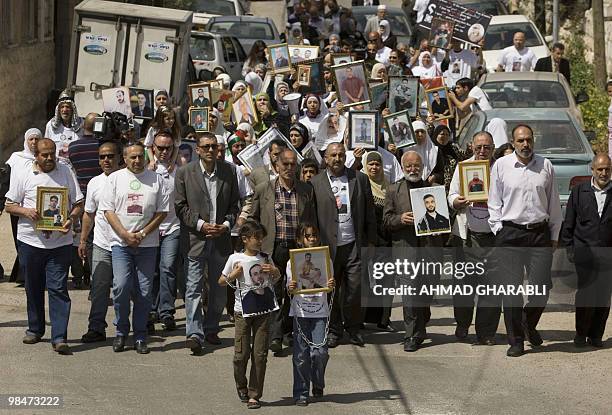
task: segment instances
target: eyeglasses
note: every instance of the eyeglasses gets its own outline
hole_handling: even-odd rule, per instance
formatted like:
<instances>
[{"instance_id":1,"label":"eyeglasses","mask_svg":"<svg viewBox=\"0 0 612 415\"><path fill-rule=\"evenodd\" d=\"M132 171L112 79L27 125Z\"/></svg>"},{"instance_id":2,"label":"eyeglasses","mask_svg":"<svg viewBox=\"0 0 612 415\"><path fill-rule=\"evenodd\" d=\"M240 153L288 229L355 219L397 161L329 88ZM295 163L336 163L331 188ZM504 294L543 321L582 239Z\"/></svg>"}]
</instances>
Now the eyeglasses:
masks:
<instances>
[{"instance_id":1,"label":"eyeglasses","mask_svg":"<svg viewBox=\"0 0 612 415\"><path fill-rule=\"evenodd\" d=\"M172 145L170 146L163 146L155 145L157 149L161 152L166 151L171 151L173 147Z\"/></svg>"},{"instance_id":2,"label":"eyeglasses","mask_svg":"<svg viewBox=\"0 0 612 415\"><path fill-rule=\"evenodd\" d=\"M115 154L101 154L100 156L99 154L99 159L102 160L109 159L111 160L115 158Z\"/></svg>"},{"instance_id":3,"label":"eyeglasses","mask_svg":"<svg viewBox=\"0 0 612 415\"><path fill-rule=\"evenodd\" d=\"M478 145L480 146L475 146L474 149L476 151L485 150L489 150L493 149L493 146L489 145Z\"/></svg>"},{"instance_id":4,"label":"eyeglasses","mask_svg":"<svg viewBox=\"0 0 612 415\"><path fill-rule=\"evenodd\" d=\"M218 146L218 144L206 144L202 145L198 145L199 148L205 151L212 150L216 150Z\"/></svg>"}]
</instances>

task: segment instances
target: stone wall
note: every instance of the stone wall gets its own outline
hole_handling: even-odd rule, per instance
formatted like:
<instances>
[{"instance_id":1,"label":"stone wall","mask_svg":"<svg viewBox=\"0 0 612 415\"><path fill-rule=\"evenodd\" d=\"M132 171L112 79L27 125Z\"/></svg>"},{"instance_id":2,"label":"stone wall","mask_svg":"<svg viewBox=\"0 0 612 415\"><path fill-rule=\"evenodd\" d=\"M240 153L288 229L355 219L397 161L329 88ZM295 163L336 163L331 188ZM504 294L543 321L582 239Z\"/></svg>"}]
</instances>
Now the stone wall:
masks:
<instances>
[{"instance_id":1,"label":"stone wall","mask_svg":"<svg viewBox=\"0 0 612 415\"><path fill-rule=\"evenodd\" d=\"M585 56L588 62L593 62L593 30L592 9L589 9L585 15L585 25L584 29L585 33L585 41L586 45ZM607 68L607 72L609 75L609 79L612 72L612 21L604 21L605 29L606 58ZM612 0L604 0L604 17L612 17Z\"/></svg>"}]
</instances>

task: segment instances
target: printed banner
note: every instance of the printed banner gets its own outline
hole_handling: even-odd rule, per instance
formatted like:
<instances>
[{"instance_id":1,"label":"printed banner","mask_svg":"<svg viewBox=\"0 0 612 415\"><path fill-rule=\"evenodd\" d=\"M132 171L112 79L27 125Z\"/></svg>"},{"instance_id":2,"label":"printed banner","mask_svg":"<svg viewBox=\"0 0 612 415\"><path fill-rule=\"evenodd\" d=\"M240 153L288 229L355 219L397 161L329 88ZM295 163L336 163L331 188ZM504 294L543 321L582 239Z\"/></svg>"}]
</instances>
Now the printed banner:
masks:
<instances>
[{"instance_id":1,"label":"printed banner","mask_svg":"<svg viewBox=\"0 0 612 415\"><path fill-rule=\"evenodd\" d=\"M430 0L425 14L420 26L431 31L432 21L435 18L451 21L455 24L452 33L452 37L461 41L477 45L484 37L492 16L464 6L448 0Z\"/></svg>"}]
</instances>

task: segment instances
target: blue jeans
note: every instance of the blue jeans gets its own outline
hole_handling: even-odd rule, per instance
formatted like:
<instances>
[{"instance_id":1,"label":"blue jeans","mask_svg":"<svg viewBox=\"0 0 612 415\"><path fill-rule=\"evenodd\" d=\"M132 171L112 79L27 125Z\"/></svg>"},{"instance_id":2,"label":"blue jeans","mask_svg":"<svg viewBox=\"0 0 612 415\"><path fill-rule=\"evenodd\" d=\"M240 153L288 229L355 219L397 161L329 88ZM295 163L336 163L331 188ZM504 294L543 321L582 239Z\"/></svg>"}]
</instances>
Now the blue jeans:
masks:
<instances>
[{"instance_id":1,"label":"blue jeans","mask_svg":"<svg viewBox=\"0 0 612 415\"><path fill-rule=\"evenodd\" d=\"M114 323L117 329L117 336L128 337L130 329L130 300L134 302L133 311L133 329L135 341L146 339L148 314L151 310L152 304L151 288L154 275L157 253L157 247L132 247L112 246L112 265L114 277L113 282L113 298L116 317Z\"/></svg>"},{"instance_id":2,"label":"blue jeans","mask_svg":"<svg viewBox=\"0 0 612 415\"><path fill-rule=\"evenodd\" d=\"M48 294L49 306L49 314L51 322L51 341L54 344L67 341L67 332L71 303L67 288L68 272L72 256L72 244L52 249L38 248L18 241L18 250L19 260L25 275L25 284L27 303L28 327L26 334L42 337L45 332L45 304L44 293L46 285Z\"/></svg>"},{"instance_id":3,"label":"blue jeans","mask_svg":"<svg viewBox=\"0 0 612 415\"><path fill-rule=\"evenodd\" d=\"M293 397L295 400L309 398L310 383L312 382L312 387L318 389L323 390L325 386L324 376L327 363L329 358L328 349L326 344L320 347L312 347L308 345L299 333L297 326L299 325L303 334L313 343L318 344L322 343L325 337L326 318L310 318L294 317L293 346L293 376L294 380L293 389Z\"/></svg>"},{"instance_id":4,"label":"blue jeans","mask_svg":"<svg viewBox=\"0 0 612 415\"><path fill-rule=\"evenodd\" d=\"M180 233L178 230L170 234L160 237L159 258L159 280L154 284L153 293L154 302L153 309L157 311L160 320L174 316L175 312L175 306L179 249Z\"/></svg>"},{"instance_id":5,"label":"blue jeans","mask_svg":"<svg viewBox=\"0 0 612 415\"><path fill-rule=\"evenodd\" d=\"M219 286L218 281L227 258L219 255L214 248L214 241L208 241L201 257L188 257L187 268L185 301L186 317L186 337L196 336L201 342L204 338L204 334L215 334L220 331L219 323L226 300L226 287ZM202 281L203 275L207 275L208 281L208 306L205 319L202 313Z\"/></svg>"},{"instance_id":6,"label":"blue jeans","mask_svg":"<svg viewBox=\"0 0 612 415\"><path fill-rule=\"evenodd\" d=\"M106 320L106 316L108 308L108 300L113 281L112 252L94 245L91 256L92 275L90 295L91 299L91 307L89 317L89 330L104 333L107 326Z\"/></svg>"}]
</instances>

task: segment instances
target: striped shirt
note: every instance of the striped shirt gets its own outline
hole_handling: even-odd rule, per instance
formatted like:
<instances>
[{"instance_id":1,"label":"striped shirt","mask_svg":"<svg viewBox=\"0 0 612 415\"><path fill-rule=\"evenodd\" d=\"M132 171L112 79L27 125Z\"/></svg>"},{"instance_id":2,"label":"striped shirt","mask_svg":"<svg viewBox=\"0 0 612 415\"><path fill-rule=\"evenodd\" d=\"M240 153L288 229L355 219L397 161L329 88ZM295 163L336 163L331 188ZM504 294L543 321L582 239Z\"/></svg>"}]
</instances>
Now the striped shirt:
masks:
<instances>
[{"instance_id":1,"label":"striped shirt","mask_svg":"<svg viewBox=\"0 0 612 415\"><path fill-rule=\"evenodd\" d=\"M278 241L293 242L296 240L296 234L298 222L298 218L297 195L295 189L285 189L277 178L275 182L275 216L277 224L276 227L276 235L275 239Z\"/></svg>"},{"instance_id":2,"label":"striped shirt","mask_svg":"<svg viewBox=\"0 0 612 415\"><path fill-rule=\"evenodd\" d=\"M92 178L103 173L99 163L98 151L99 147L99 141L92 136L83 136L83 138L70 143L68 150L68 157L75 171L79 186L82 193L86 195L87 185Z\"/></svg>"}]
</instances>

